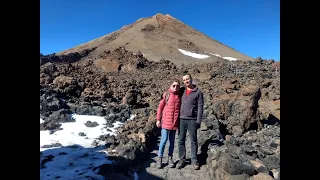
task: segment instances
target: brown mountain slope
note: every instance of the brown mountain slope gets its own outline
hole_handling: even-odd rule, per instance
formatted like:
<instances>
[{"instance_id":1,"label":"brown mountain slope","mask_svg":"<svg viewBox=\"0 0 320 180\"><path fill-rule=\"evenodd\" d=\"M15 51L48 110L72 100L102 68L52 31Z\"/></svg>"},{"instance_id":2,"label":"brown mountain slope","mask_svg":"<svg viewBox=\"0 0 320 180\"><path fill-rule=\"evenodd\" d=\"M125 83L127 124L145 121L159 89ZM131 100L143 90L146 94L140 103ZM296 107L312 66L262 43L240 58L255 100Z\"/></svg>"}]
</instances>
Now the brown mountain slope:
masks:
<instances>
[{"instance_id":1,"label":"brown mountain slope","mask_svg":"<svg viewBox=\"0 0 320 180\"><path fill-rule=\"evenodd\" d=\"M72 53L70 52L79 52L82 50L96 47L96 49L89 54L85 59L99 59L99 55L106 50L112 50L120 46L124 46L127 50L135 52L139 51L148 59L154 61L159 61L163 58L169 60L178 65L184 64L206 62L223 57L230 57L243 60L253 60L253 58L239 52L209 37L198 31L169 15L164 15L159 13L151 17L142 18L131 24L123 27L117 31L61 52L57 55ZM197 58L183 54L183 50L208 56L205 58Z\"/></svg>"}]
</instances>

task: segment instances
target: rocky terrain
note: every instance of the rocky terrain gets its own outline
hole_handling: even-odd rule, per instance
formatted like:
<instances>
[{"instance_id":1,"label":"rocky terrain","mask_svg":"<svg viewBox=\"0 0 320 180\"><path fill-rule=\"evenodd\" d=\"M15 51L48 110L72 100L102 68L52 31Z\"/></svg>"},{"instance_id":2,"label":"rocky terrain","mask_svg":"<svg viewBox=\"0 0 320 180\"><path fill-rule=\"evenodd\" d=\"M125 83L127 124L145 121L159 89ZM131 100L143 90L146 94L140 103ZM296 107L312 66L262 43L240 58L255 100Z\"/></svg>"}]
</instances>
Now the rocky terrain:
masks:
<instances>
[{"instance_id":1,"label":"rocky terrain","mask_svg":"<svg viewBox=\"0 0 320 180\"><path fill-rule=\"evenodd\" d=\"M81 58L81 56L90 56L91 49L78 53L62 55L40 55L40 118L44 120L40 125L40 130L48 130L53 134L61 129L61 123L75 121L71 114L104 116L107 128L112 128L115 121L125 123L117 129L117 135L102 135L91 144L97 146L102 144L104 149L108 154L107 160L113 161L112 165L108 164L101 165L93 168L106 179L133 179L135 171L141 178L152 179L145 174L153 175L154 179L179 179L177 174L187 170L192 175L192 169L181 170L164 168L160 172L152 167L152 152L156 151L160 130L155 125L155 115L157 106L162 94L169 86L173 77L181 79L184 72L192 73L195 83L204 91L205 104L204 119L198 134L199 150L202 167L207 170L200 169L201 177L192 176L196 179L204 178L215 179L280 179L280 63L272 60L263 60L259 57L253 61L230 61L223 59L215 59L208 63L181 65L179 66L170 61L163 59L157 62L148 60L140 51L132 52L122 46L112 50L106 50L100 53L95 60ZM45 168L46 162L51 161L41 155L46 161L41 162L41 168ZM85 126L96 126L96 122L87 122ZM133 113L135 117L128 120Z\"/></svg>"}]
</instances>

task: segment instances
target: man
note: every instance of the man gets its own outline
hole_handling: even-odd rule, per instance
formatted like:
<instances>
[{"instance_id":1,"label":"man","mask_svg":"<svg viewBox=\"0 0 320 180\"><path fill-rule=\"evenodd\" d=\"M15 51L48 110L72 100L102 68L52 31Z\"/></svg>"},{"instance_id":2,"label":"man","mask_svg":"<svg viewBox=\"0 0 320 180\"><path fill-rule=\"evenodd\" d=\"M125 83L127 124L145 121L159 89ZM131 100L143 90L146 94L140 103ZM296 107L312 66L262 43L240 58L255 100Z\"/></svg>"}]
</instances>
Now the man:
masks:
<instances>
[{"instance_id":1,"label":"man","mask_svg":"<svg viewBox=\"0 0 320 180\"><path fill-rule=\"evenodd\" d=\"M179 154L179 161L176 168L181 169L185 165L186 155L185 141L187 130L189 133L191 144L191 162L195 170L201 169L200 168L197 157L198 144L197 141L197 129L199 129L203 114L203 108L204 104L203 95L202 91L195 85L192 82L192 78L190 74L186 74L183 76L183 80L185 87L184 93L181 98L180 118L179 133L179 148L178 146Z\"/></svg>"}]
</instances>

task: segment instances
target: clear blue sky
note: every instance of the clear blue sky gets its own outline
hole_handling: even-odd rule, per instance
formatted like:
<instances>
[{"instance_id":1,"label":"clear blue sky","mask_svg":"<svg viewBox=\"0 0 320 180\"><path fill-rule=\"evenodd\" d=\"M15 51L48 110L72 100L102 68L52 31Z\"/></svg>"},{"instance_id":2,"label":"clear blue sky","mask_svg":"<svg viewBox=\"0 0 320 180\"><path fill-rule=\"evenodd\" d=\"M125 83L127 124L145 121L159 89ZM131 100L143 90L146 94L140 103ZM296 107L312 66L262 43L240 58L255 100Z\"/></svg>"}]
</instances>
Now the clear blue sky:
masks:
<instances>
[{"instance_id":1,"label":"clear blue sky","mask_svg":"<svg viewBox=\"0 0 320 180\"><path fill-rule=\"evenodd\" d=\"M117 30L123 26L134 22L139 18L152 16L158 13L169 14L190 26L211 37L241 52L254 58L260 56L265 59L275 59L277 62L280 58L280 0L192 0L111 0L40 0L40 52L44 54L48 54L61 51L91 40Z\"/></svg>"}]
</instances>

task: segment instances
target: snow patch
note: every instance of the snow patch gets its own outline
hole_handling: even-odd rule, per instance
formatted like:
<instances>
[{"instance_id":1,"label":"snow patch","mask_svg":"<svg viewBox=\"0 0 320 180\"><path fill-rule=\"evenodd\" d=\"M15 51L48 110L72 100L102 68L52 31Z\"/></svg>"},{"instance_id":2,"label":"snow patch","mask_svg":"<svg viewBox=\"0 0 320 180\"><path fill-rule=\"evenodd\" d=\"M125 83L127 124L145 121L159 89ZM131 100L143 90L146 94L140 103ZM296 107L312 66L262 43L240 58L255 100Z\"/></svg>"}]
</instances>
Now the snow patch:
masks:
<instances>
[{"instance_id":1,"label":"snow patch","mask_svg":"<svg viewBox=\"0 0 320 180\"><path fill-rule=\"evenodd\" d=\"M211 53L210 54L218 57L222 57L218 54L215 54Z\"/></svg>"},{"instance_id":2,"label":"snow patch","mask_svg":"<svg viewBox=\"0 0 320 180\"><path fill-rule=\"evenodd\" d=\"M233 57L222 57L225 59L231 61L236 61L237 59Z\"/></svg>"},{"instance_id":3,"label":"snow patch","mask_svg":"<svg viewBox=\"0 0 320 180\"><path fill-rule=\"evenodd\" d=\"M182 54L193 57L194 58L200 59L204 59L209 57L211 56L200 54L195 53L181 49L178 49Z\"/></svg>"},{"instance_id":4,"label":"snow patch","mask_svg":"<svg viewBox=\"0 0 320 180\"><path fill-rule=\"evenodd\" d=\"M78 144L88 148L93 147L91 144L93 140L104 134L116 135L116 129L124 123L119 122L115 122L113 128L109 128L112 132L107 131L106 125L106 121L103 117L87 115L73 115L73 118L75 118L75 122L61 123L62 130L59 130L51 134L50 131L40 131L40 151L45 150L49 148L41 148L44 145L48 145L52 144L59 143L63 146L67 146L75 144ZM89 127L85 126L86 121L97 122L99 125L95 127ZM84 133L86 136L80 136L79 133Z\"/></svg>"},{"instance_id":5,"label":"snow patch","mask_svg":"<svg viewBox=\"0 0 320 180\"><path fill-rule=\"evenodd\" d=\"M231 61L234 61L239 60L233 57L223 57L221 55L212 53L209 54L219 57L222 57L224 59Z\"/></svg>"}]
</instances>

